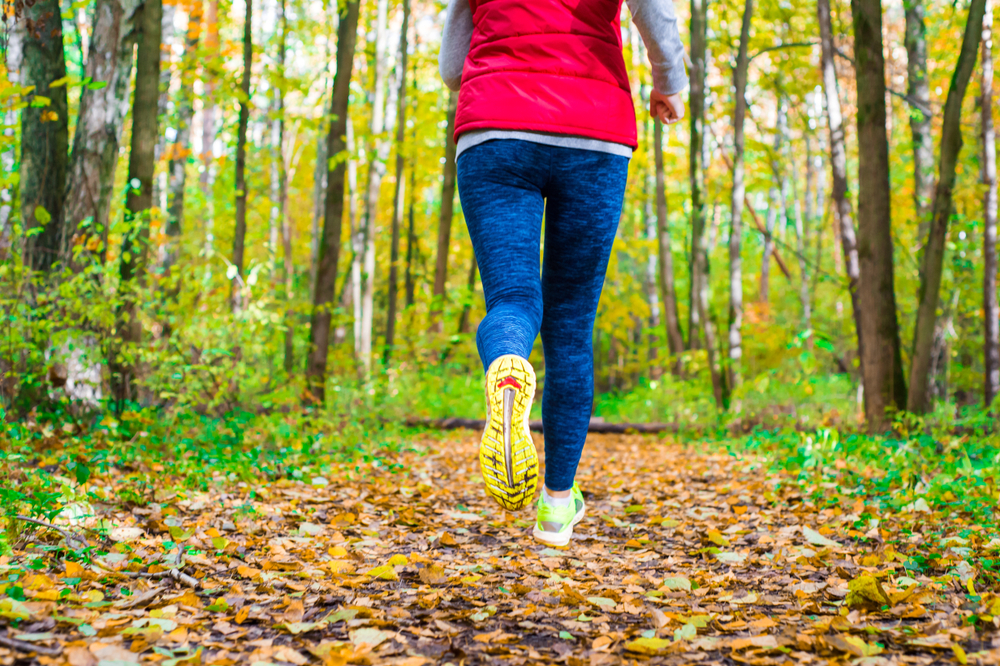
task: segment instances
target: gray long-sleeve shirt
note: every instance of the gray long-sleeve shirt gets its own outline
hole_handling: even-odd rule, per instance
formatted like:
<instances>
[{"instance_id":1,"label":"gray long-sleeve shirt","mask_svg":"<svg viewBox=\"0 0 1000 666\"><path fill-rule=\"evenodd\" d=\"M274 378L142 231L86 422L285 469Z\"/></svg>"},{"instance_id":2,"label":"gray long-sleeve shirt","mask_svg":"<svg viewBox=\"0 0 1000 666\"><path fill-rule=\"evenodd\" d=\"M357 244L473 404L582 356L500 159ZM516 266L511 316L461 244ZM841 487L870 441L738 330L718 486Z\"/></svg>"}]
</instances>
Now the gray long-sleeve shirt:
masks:
<instances>
[{"instance_id":1,"label":"gray long-sleeve shirt","mask_svg":"<svg viewBox=\"0 0 1000 666\"><path fill-rule=\"evenodd\" d=\"M672 0L626 0L635 26L645 45L652 71L653 89L667 96L681 91L689 84L684 63L684 49L677 27L677 19ZM472 11L468 0L450 0L439 55L439 71L446 85L452 90L459 91L465 61L469 51L474 28ZM580 137L534 132L486 129L463 133L459 139L457 153L490 139L513 138L566 147L580 148L631 156L631 147L622 144Z\"/></svg>"}]
</instances>

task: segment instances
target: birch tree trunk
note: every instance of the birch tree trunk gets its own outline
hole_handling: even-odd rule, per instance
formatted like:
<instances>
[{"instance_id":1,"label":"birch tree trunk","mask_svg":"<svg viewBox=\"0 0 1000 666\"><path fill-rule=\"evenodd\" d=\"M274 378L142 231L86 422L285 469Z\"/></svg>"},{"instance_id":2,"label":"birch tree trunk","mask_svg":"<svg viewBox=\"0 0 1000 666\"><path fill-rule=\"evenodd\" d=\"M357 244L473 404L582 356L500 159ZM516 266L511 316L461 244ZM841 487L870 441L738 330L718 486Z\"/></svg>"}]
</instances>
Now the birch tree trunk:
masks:
<instances>
[{"instance_id":1,"label":"birch tree trunk","mask_svg":"<svg viewBox=\"0 0 1000 666\"><path fill-rule=\"evenodd\" d=\"M865 415L871 432L881 432L889 423L888 409L901 409L906 403L906 386L903 378L894 288L893 243L891 233L891 198L886 121L886 94L882 31L881 0L852 0L857 94L857 119L859 146L859 171L858 252L861 280L864 285L859 297L863 362Z\"/></svg>"},{"instance_id":2,"label":"birch tree trunk","mask_svg":"<svg viewBox=\"0 0 1000 666\"><path fill-rule=\"evenodd\" d=\"M744 201L746 194L744 178L744 124L747 107L745 99L748 67L748 46L754 6L752 0L746 0L742 21L740 41L735 68L733 72L735 103L733 122L733 183L731 201L731 224L729 240L730 296L728 343L729 347L728 378L730 389L734 390L742 384L741 362L742 352L743 287L742 260L742 221Z\"/></svg>"},{"instance_id":3,"label":"birch tree trunk","mask_svg":"<svg viewBox=\"0 0 1000 666\"><path fill-rule=\"evenodd\" d=\"M397 314L399 246L401 226L405 203L405 161L404 148L406 129L408 46L408 34L410 18L410 0L403 0L402 7L403 16L400 34L398 67L400 72L397 97L395 186L394 205L392 224L388 289L387 316L383 362L388 367L395 341L395 326Z\"/></svg>"},{"instance_id":4,"label":"birch tree trunk","mask_svg":"<svg viewBox=\"0 0 1000 666\"><path fill-rule=\"evenodd\" d=\"M699 304L702 276L698 273L700 262L696 260L705 230L704 171L704 137L707 30L707 19L706 0L690 0L690 56L691 60L689 102L690 109L689 128L690 139L689 154L689 170L691 205L691 260L689 265L690 279L688 348L700 349L701 310Z\"/></svg>"},{"instance_id":5,"label":"birch tree trunk","mask_svg":"<svg viewBox=\"0 0 1000 666\"><path fill-rule=\"evenodd\" d=\"M136 313L136 282L141 284L144 275L150 229L150 210L153 205L153 182L156 162L155 151L158 134L158 105L160 73L162 15L161 0L146 0L137 15L138 39L135 88L132 111L132 129L127 181L135 186L130 186L126 198L125 226L119 268L121 304L118 309L116 327L119 344L109 361L112 395L119 403L137 398L133 381L135 373L135 363L127 347L141 339L141 326Z\"/></svg>"},{"instance_id":6,"label":"birch tree trunk","mask_svg":"<svg viewBox=\"0 0 1000 666\"><path fill-rule=\"evenodd\" d=\"M433 301L430 316L432 333L442 333L441 314L446 294L445 290L447 277L451 227L454 209L454 199L456 187L456 147L454 139L455 122L458 94L452 91L449 95L447 117L445 160L443 175L441 203L438 228L437 249L433 294Z\"/></svg>"},{"instance_id":7,"label":"birch tree trunk","mask_svg":"<svg viewBox=\"0 0 1000 666\"><path fill-rule=\"evenodd\" d=\"M198 59L198 52L201 33L202 5L195 1L189 13L184 57L182 61L179 75L181 80L179 107L177 115L177 134L171 149L168 170L168 200L166 234L168 240L164 255L164 269L167 273L176 261L178 237L182 234L184 213L187 166L191 152L191 123L194 113L194 97L193 88Z\"/></svg>"},{"instance_id":8,"label":"birch tree trunk","mask_svg":"<svg viewBox=\"0 0 1000 666\"><path fill-rule=\"evenodd\" d=\"M325 213L310 327L309 353L306 368L305 403L320 406L325 402L326 371L330 339L330 328L334 303L344 204L344 183L347 161L337 158L328 172ZM331 119L327 148L328 157L340 157L344 151L350 89L359 14L359 0L349 0L343 6L337 32L337 67L331 99Z\"/></svg>"},{"instance_id":9,"label":"birch tree trunk","mask_svg":"<svg viewBox=\"0 0 1000 666\"><path fill-rule=\"evenodd\" d=\"M931 407L928 392L930 367L948 226L952 210L952 191L954 186L957 160L962 146L961 109L967 87L975 65L982 29L986 0L971 0L961 49L953 75L943 115L939 170L939 175L934 197L933 212L929 234L924 250L918 308L911 365L907 409L914 413L924 413Z\"/></svg>"},{"instance_id":10,"label":"birch tree trunk","mask_svg":"<svg viewBox=\"0 0 1000 666\"><path fill-rule=\"evenodd\" d=\"M346 129L347 151L347 177L349 204L348 212L350 231L350 241L352 251L350 273L350 291L344 291L347 295L343 306L353 308L353 339L355 358L359 360L361 352L362 302L362 266L364 247L363 229L358 219L357 200L358 188L356 150L355 138L352 119L348 117ZM341 339L341 335L346 335L346 331L342 334L338 333L335 343Z\"/></svg>"},{"instance_id":11,"label":"birch tree trunk","mask_svg":"<svg viewBox=\"0 0 1000 666\"><path fill-rule=\"evenodd\" d=\"M821 63L828 129L830 137L830 157L832 177L832 197L837 219L837 232L841 244L857 339L858 357L861 364L861 375L864 379L864 342L860 311L860 266L851 200L848 189L846 158L846 144L835 64L835 47L832 35L832 26L829 0L817 0L821 45Z\"/></svg>"},{"instance_id":12,"label":"birch tree trunk","mask_svg":"<svg viewBox=\"0 0 1000 666\"><path fill-rule=\"evenodd\" d=\"M84 75L96 83L103 83L104 87L83 86L67 178L67 191L64 211L67 229L71 236L66 258L72 260L73 248L78 245L102 262L106 254L106 237L122 128L128 109L134 42L131 33L132 16L136 9L136 3L130 0L123 4L120 0L99 0L94 8L93 26ZM90 224L80 227L89 217Z\"/></svg>"},{"instance_id":13,"label":"birch tree trunk","mask_svg":"<svg viewBox=\"0 0 1000 666\"><path fill-rule=\"evenodd\" d=\"M988 408L1000 392L1000 303L998 297L997 204L996 138L993 120L993 88L992 31L993 21L992 2L988 0L982 30L981 111L981 125L983 149L983 162L982 179L986 187L984 202L984 275L983 292L984 314L984 362L985 370L984 393L984 404Z\"/></svg>"},{"instance_id":14,"label":"birch tree trunk","mask_svg":"<svg viewBox=\"0 0 1000 666\"><path fill-rule=\"evenodd\" d=\"M658 119L654 119L654 155L656 175L656 215L659 263L659 284L663 300L664 323L670 355L675 358L674 371L679 370L679 354L685 349L685 345L679 322L678 305L675 284L674 263L668 217L663 149L663 139L664 129L662 124Z\"/></svg>"},{"instance_id":15,"label":"birch tree trunk","mask_svg":"<svg viewBox=\"0 0 1000 666\"><path fill-rule=\"evenodd\" d=\"M13 243L13 215L15 195L13 185L7 185L0 189L0 261L6 261L10 255ZM0 156L0 167L3 171L5 182L10 183L10 178L17 166L17 147L15 126L18 122L18 112L9 107L4 114L4 135L7 140ZM8 31L6 43L6 63L8 81L14 85L20 85L24 40L26 36L25 30L15 28Z\"/></svg>"},{"instance_id":16,"label":"birch tree trunk","mask_svg":"<svg viewBox=\"0 0 1000 666\"><path fill-rule=\"evenodd\" d=\"M246 230L246 209L247 195L246 172L246 149L250 99L250 88L252 69L252 0L246 0L243 37L243 72L241 77L235 167L235 227L232 265L235 269L231 284L232 307L234 311L242 308L244 249Z\"/></svg>"},{"instance_id":17,"label":"birch tree trunk","mask_svg":"<svg viewBox=\"0 0 1000 666\"><path fill-rule=\"evenodd\" d=\"M364 240L364 280L361 327L361 356L365 379L370 378L372 367L372 354L375 262L375 237L378 231L377 222L381 185L386 171L386 162L391 145L384 134L391 128L395 113L394 100L386 101L388 57L388 0L378 0L376 24L374 63L374 89L368 153L369 158L363 234ZM395 89L389 94L395 96Z\"/></svg>"},{"instance_id":18,"label":"birch tree trunk","mask_svg":"<svg viewBox=\"0 0 1000 666\"><path fill-rule=\"evenodd\" d=\"M923 239L927 232L934 187L934 148L931 130L930 91L928 74L924 0L904 0L905 24L905 45L907 53L907 70L908 78L907 93L910 104L909 112L914 170L914 207L919 226L918 238Z\"/></svg>"},{"instance_id":19,"label":"birch tree trunk","mask_svg":"<svg viewBox=\"0 0 1000 666\"><path fill-rule=\"evenodd\" d=\"M202 167L199 182L206 205L205 234L206 248L211 248L214 226L214 208L211 188L214 182L214 149L216 126L216 110L215 95L217 78L214 67L209 63L203 63L202 76L204 83L202 118ZM207 10L205 14L205 51L210 54L217 54L219 47L218 0L207 0Z\"/></svg>"},{"instance_id":20,"label":"birch tree trunk","mask_svg":"<svg viewBox=\"0 0 1000 666\"><path fill-rule=\"evenodd\" d=\"M24 8L24 19L17 21L15 29L23 31L23 60L21 70L21 85L34 87L28 101L50 100L45 106L29 104L21 112L21 146L20 191L21 224L25 233L41 227L41 232L26 235L25 263L36 271L49 272L65 253L69 232L66 227L63 206L65 200L68 141L68 108L65 60L60 6L58 0L41 0ZM26 32L25 20L31 20L34 32ZM62 81L62 85L50 86L56 81Z\"/></svg>"}]
</instances>

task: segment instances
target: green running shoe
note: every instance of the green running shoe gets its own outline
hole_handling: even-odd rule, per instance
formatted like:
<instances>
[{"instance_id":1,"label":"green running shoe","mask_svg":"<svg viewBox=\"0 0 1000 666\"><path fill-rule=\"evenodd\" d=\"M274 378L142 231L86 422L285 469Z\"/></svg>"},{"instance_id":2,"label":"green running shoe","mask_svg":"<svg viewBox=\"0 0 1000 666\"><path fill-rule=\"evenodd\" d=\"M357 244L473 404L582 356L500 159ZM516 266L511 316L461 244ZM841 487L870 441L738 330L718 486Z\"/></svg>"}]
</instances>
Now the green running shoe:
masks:
<instances>
[{"instance_id":1,"label":"green running shoe","mask_svg":"<svg viewBox=\"0 0 1000 666\"><path fill-rule=\"evenodd\" d=\"M536 540L551 546L564 547L568 545L572 535L573 527L583 519L586 506L581 492L578 485L574 484L570 497L570 503L566 506L553 506L545 502L544 493L538 498L536 524L533 530L533 535Z\"/></svg>"}]
</instances>

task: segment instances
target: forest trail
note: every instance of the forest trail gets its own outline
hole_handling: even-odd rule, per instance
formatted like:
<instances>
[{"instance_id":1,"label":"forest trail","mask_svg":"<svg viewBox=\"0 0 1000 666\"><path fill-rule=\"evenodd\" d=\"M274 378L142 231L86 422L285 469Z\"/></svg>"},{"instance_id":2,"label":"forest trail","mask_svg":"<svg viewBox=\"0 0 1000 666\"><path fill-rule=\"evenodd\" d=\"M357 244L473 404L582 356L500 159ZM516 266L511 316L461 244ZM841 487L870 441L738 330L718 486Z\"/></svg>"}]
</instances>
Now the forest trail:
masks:
<instances>
[{"instance_id":1,"label":"forest trail","mask_svg":"<svg viewBox=\"0 0 1000 666\"><path fill-rule=\"evenodd\" d=\"M903 567L915 552L931 557L934 535L945 534L918 505L908 514L875 518L874 508L824 501L835 496L758 465L750 458L639 436L591 436L578 476L589 507L567 550L548 549L530 539L533 509L509 515L488 499L478 478L476 434L465 431L420 444L387 464L351 464L332 477L279 482L249 490L166 496L157 505L109 514L119 526L110 534L120 544L97 565L47 560L47 569L23 572L23 600L0 600L0 616L11 624L0 638L0 664L30 655L32 645L45 652L26 663L87 665L132 663L191 664L336 664L523 663L614 664L642 660L670 664L766 664L853 663L872 664L999 663L1000 643L970 624L994 628L989 609L1000 606L992 594L975 595L975 571L956 558L953 575L927 576ZM152 562L174 563L177 541L190 549L176 576ZM11 558L0 557L0 571L7 579ZM55 544L62 538L50 531L37 539Z\"/></svg>"}]
</instances>

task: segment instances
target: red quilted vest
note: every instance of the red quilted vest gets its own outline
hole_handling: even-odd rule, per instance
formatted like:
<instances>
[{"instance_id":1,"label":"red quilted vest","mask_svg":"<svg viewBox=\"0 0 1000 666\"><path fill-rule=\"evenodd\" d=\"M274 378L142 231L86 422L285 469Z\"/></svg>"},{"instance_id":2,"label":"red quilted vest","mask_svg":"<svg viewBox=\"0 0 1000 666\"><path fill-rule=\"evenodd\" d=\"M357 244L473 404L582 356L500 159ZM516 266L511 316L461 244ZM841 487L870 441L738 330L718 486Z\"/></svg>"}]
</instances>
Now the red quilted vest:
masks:
<instances>
[{"instance_id":1,"label":"red quilted vest","mask_svg":"<svg viewBox=\"0 0 1000 666\"><path fill-rule=\"evenodd\" d=\"M635 112L622 51L620 20L621 0L469 0L475 27L464 68L457 110L455 138L470 130L489 129L537 131L578 136L637 146Z\"/></svg>"}]
</instances>

